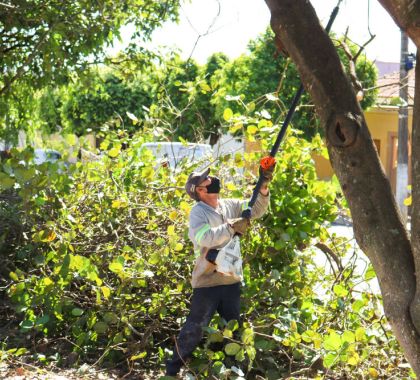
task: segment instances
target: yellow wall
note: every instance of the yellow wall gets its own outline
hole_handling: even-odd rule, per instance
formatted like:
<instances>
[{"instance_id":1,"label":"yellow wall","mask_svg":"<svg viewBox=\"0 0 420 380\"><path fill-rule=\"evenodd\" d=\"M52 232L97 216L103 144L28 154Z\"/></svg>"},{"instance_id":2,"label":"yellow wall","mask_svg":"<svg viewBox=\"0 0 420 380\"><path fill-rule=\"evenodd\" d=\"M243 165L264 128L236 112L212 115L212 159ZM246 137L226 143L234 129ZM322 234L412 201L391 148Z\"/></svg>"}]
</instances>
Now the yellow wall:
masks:
<instances>
[{"instance_id":1,"label":"yellow wall","mask_svg":"<svg viewBox=\"0 0 420 380\"><path fill-rule=\"evenodd\" d=\"M391 169L392 139L392 134L397 135L398 131L398 107L388 107L386 108L373 108L365 112L365 117L370 133L376 144L379 144L379 155L383 166L387 175L389 176ZM331 178L333 171L329 161L319 156L314 156L316 170L319 178L323 180ZM412 113L410 109L408 122L410 134L411 136L412 117Z\"/></svg>"},{"instance_id":2,"label":"yellow wall","mask_svg":"<svg viewBox=\"0 0 420 380\"><path fill-rule=\"evenodd\" d=\"M312 157L314 161L316 170L317 176L320 180L330 180L334 173L330 162L330 161L322 156L316 154L312 154Z\"/></svg>"},{"instance_id":3,"label":"yellow wall","mask_svg":"<svg viewBox=\"0 0 420 380\"><path fill-rule=\"evenodd\" d=\"M392 135L398 136L398 108L394 107L391 109L374 109L365 113L365 117L373 139L380 139L380 157L386 173L389 174L391 167L392 139ZM411 137L412 117L412 113L410 110L408 119L409 133Z\"/></svg>"}]
</instances>

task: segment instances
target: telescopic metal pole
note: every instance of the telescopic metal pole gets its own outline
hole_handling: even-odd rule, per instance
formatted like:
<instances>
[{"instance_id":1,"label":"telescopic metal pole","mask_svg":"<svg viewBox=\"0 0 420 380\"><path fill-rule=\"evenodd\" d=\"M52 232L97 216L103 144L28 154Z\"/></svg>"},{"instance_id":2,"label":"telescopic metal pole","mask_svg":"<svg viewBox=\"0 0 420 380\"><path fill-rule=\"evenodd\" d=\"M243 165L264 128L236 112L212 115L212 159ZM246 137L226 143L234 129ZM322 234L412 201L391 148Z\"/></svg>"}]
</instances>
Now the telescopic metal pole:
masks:
<instances>
[{"instance_id":1,"label":"telescopic metal pole","mask_svg":"<svg viewBox=\"0 0 420 380\"><path fill-rule=\"evenodd\" d=\"M295 95L292 103L290 107L274 144L270 152L269 156L273 157L277 154L278 150L287 130L289 124L292 118L304 90L302 83L301 83ZM252 214L252 208L256 201L262 185L264 181L264 178L261 173L255 187L251 198L246 209L242 213L242 217L250 218ZM342 0L339 0L336 6L333 10L331 14L327 25L325 29L328 34L337 15L339 10L339 6Z\"/></svg>"}]
</instances>

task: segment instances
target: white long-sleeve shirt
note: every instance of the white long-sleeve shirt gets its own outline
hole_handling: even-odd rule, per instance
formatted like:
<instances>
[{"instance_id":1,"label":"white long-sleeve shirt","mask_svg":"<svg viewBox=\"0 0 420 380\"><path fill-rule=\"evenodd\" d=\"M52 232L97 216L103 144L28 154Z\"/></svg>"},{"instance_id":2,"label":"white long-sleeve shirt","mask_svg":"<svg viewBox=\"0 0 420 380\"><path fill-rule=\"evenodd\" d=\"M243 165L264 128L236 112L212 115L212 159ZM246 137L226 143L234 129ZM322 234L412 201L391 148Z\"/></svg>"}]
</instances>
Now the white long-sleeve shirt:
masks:
<instances>
[{"instance_id":1,"label":"white long-sleeve shirt","mask_svg":"<svg viewBox=\"0 0 420 380\"><path fill-rule=\"evenodd\" d=\"M225 246L234 236L234 232L228 223L228 219L237 218L241 216L243 210L247 208L248 201L233 199L220 199L218 207L216 209L205 203L200 201L191 210L190 215L189 236L194 245L194 251L197 257L192 276L192 284L193 288L207 287L232 284L238 282L237 278L225 275L216 271L216 266L206 260L205 256L210 248L220 249ZM268 207L270 197L259 194L256 202L252 210L252 219L259 218L264 214Z\"/></svg>"}]
</instances>

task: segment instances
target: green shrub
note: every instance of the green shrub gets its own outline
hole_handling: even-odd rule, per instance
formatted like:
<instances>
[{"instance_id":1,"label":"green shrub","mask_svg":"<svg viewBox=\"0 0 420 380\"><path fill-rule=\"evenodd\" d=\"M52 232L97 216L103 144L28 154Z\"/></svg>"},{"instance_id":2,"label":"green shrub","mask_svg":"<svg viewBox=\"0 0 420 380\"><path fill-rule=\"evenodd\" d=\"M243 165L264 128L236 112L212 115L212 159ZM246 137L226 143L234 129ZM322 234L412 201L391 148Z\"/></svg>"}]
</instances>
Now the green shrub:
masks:
<instances>
[{"instance_id":1,"label":"green shrub","mask_svg":"<svg viewBox=\"0 0 420 380\"><path fill-rule=\"evenodd\" d=\"M57 164L30 165L31 150L15 151L0 167L0 185L4 191L0 202L1 226L13 225L17 228L2 228L0 250L8 278L4 283L21 331L35 342L46 344L49 357L29 351L18 351L22 355L34 354L37 361L54 360L64 366L71 351L82 361L104 365L122 365L127 362L140 371L158 371L172 345L172 338L185 320L191 288L189 283L194 261L191 244L188 239L188 213L192 205L183 189L187 175L195 165L186 161L176 170L157 166L149 151L139 153L138 147L151 137L147 131L135 139L123 142L119 135L109 135L101 145L107 152L101 161L75 164L63 172ZM243 324L232 322L226 326L216 318L206 331L207 343L196 351L190 369L204 378L211 373L222 379L262 376L267 379L276 379L286 376L321 378L333 373L339 376L373 376L383 371L379 364L388 355L381 349L385 342L387 354L399 357L386 368L387 374L402 373L397 365L402 355L380 312L380 297L365 291L357 293L354 286L365 274L356 275L351 262L333 273L315 265L313 258L316 243L331 245L339 261L349 246L330 236L326 228L336 215L336 195L331 184L317 181L311 153L322 149L319 137L311 144L292 133L283 145L272 186L270 210L262 220L253 222L251 230L243 239L245 285L243 289ZM256 177L247 168L258 160L258 153L222 157L214 166L214 171L222 177L224 185L223 196L249 197ZM258 135L267 146L274 135L262 131ZM11 355L20 341L8 341ZM227 345L215 349L212 343L224 341ZM14 202L4 201L7 194L14 197ZM245 172L239 175L238 166Z\"/></svg>"}]
</instances>

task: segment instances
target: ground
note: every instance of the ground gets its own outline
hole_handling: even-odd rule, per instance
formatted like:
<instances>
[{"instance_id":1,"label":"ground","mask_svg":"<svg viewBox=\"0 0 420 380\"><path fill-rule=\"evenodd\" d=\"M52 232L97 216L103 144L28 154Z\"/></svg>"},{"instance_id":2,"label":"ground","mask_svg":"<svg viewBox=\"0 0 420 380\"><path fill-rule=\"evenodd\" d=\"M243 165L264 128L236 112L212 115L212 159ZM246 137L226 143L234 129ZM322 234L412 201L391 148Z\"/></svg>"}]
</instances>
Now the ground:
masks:
<instances>
[{"instance_id":1,"label":"ground","mask_svg":"<svg viewBox=\"0 0 420 380\"><path fill-rule=\"evenodd\" d=\"M2 362L0 365L0 379L17 380L135 380L157 380L164 373L151 373L147 375L142 375L138 373L128 373L124 374L102 369L94 369L87 365L83 365L79 368L65 369L61 369L56 367L46 368L39 368L33 365L15 362Z\"/></svg>"}]
</instances>

